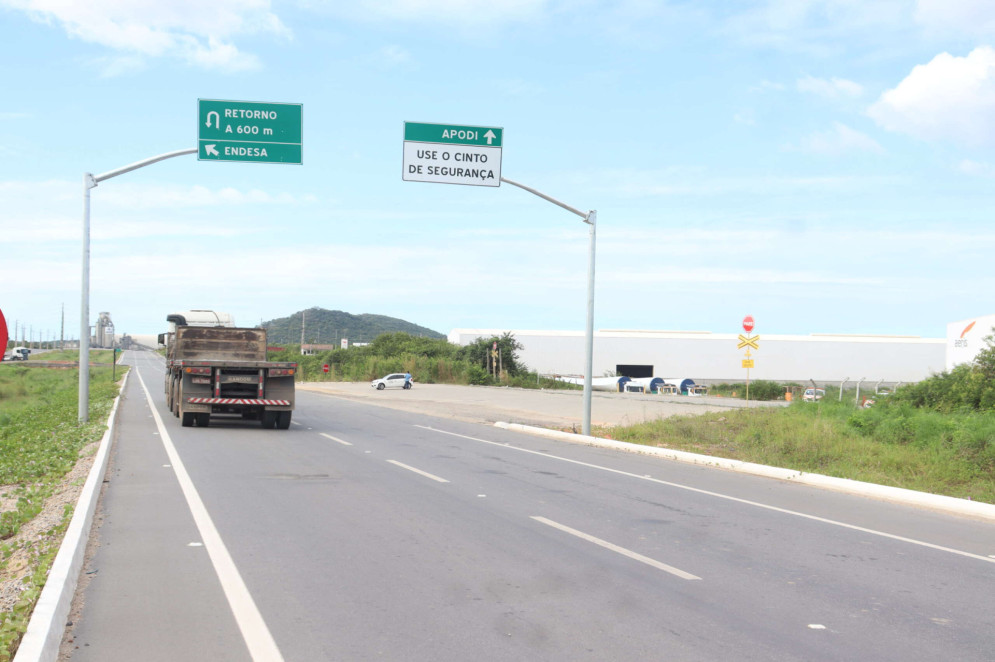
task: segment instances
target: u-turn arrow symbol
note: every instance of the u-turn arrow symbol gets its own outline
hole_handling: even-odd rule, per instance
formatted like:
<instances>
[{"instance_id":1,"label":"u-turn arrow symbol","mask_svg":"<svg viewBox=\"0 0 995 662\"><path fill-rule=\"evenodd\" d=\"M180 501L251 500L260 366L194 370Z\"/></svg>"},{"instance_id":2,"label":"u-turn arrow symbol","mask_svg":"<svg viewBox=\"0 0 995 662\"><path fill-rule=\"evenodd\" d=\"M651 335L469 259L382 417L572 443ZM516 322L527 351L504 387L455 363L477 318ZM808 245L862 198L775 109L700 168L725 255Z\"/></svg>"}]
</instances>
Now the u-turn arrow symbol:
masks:
<instances>
[{"instance_id":1,"label":"u-turn arrow symbol","mask_svg":"<svg viewBox=\"0 0 995 662\"><path fill-rule=\"evenodd\" d=\"M210 111L207 115L207 119L206 124L207 127L211 127L211 116L213 115L215 119L215 126L220 129L220 117L218 112L214 111Z\"/></svg>"}]
</instances>

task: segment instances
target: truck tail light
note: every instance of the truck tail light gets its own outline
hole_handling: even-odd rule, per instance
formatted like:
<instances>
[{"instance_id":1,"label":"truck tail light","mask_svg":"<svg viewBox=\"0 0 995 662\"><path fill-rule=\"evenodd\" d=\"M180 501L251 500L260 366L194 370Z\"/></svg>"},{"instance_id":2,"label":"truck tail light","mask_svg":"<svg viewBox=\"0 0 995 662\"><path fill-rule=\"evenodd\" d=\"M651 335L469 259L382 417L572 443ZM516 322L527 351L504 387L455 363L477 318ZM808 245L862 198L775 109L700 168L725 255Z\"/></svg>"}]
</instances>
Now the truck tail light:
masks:
<instances>
[{"instance_id":1,"label":"truck tail light","mask_svg":"<svg viewBox=\"0 0 995 662\"><path fill-rule=\"evenodd\" d=\"M185 370L186 373L194 375L211 375L211 367L186 367Z\"/></svg>"},{"instance_id":2,"label":"truck tail light","mask_svg":"<svg viewBox=\"0 0 995 662\"><path fill-rule=\"evenodd\" d=\"M269 371L269 377L284 376L290 376L294 375L295 371L293 368L285 369L278 369L271 368Z\"/></svg>"}]
</instances>

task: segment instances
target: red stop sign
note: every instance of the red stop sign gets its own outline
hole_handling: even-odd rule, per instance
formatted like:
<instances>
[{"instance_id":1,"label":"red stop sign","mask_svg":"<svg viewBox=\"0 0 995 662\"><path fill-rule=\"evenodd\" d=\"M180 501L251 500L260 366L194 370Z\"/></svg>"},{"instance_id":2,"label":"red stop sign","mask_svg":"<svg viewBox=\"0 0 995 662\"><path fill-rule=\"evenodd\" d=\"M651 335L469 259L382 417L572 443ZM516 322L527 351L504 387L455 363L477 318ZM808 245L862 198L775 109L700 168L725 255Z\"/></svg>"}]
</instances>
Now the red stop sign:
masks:
<instances>
[{"instance_id":1,"label":"red stop sign","mask_svg":"<svg viewBox=\"0 0 995 662\"><path fill-rule=\"evenodd\" d=\"M8 329L2 311L0 311L0 358L6 352L8 337Z\"/></svg>"},{"instance_id":2,"label":"red stop sign","mask_svg":"<svg viewBox=\"0 0 995 662\"><path fill-rule=\"evenodd\" d=\"M324 373L328 373L330 370L329 364L323 364L323 365L322 369Z\"/></svg>"},{"instance_id":3,"label":"red stop sign","mask_svg":"<svg viewBox=\"0 0 995 662\"><path fill-rule=\"evenodd\" d=\"M752 316L748 315L742 320L742 325L745 331L749 334L753 329L755 324Z\"/></svg>"}]
</instances>

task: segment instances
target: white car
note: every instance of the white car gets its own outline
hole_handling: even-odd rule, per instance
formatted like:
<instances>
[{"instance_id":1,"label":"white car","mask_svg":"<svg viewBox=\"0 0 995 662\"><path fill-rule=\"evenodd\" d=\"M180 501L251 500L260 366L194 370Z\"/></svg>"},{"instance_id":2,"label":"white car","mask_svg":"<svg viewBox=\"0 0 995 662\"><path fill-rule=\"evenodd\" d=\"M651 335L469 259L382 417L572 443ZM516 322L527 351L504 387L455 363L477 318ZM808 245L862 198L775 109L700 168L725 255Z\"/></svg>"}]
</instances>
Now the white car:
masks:
<instances>
[{"instance_id":1,"label":"white car","mask_svg":"<svg viewBox=\"0 0 995 662\"><path fill-rule=\"evenodd\" d=\"M807 388L803 395L803 401L813 402L822 400L825 396L825 390L821 388Z\"/></svg>"},{"instance_id":2,"label":"white car","mask_svg":"<svg viewBox=\"0 0 995 662\"><path fill-rule=\"evenodd\" d=\"M410 389L412 386L412 376L408 373L393 373L379 379L371 381L371 387L381 390L388 388L397 388Z\"/></svg>"}]
</instances>

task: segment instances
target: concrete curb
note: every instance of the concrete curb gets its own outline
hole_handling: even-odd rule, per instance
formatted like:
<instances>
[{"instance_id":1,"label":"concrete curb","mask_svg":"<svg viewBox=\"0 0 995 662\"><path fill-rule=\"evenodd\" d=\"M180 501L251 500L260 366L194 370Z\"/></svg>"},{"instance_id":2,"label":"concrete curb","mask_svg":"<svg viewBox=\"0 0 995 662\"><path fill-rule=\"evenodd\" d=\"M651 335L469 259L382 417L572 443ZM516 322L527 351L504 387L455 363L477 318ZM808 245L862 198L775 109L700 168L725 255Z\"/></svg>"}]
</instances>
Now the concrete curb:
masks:
<instances>
[{"instance_id":1,"label":"concrete curb","mask_svg":"<svg viewBox=\"0 0 995 662\"><path fill-rule=\"evenodd\" d=\"M778 479L891 502L920 507L952 514L995 521L995 504L991 504L904 489L792 470L662 448L612 440L513 423L496 422L495 427L571 442L660 457L670 460Z\"/></svg>"},{"instance_id":2,"label":"concrete curb","mask_svg":"<svg viewBox=\"0 0 995 662\"><path fill-rule=\"evenodd\" d=\"M120 400L132 371L128 370L108 418L107 429L102 437L92 466L78 500L73 515L17 652L13 662L53 662L57 660L67 621L81 570L102 482L107 468Z\"/></svg>"}]
</instances>

